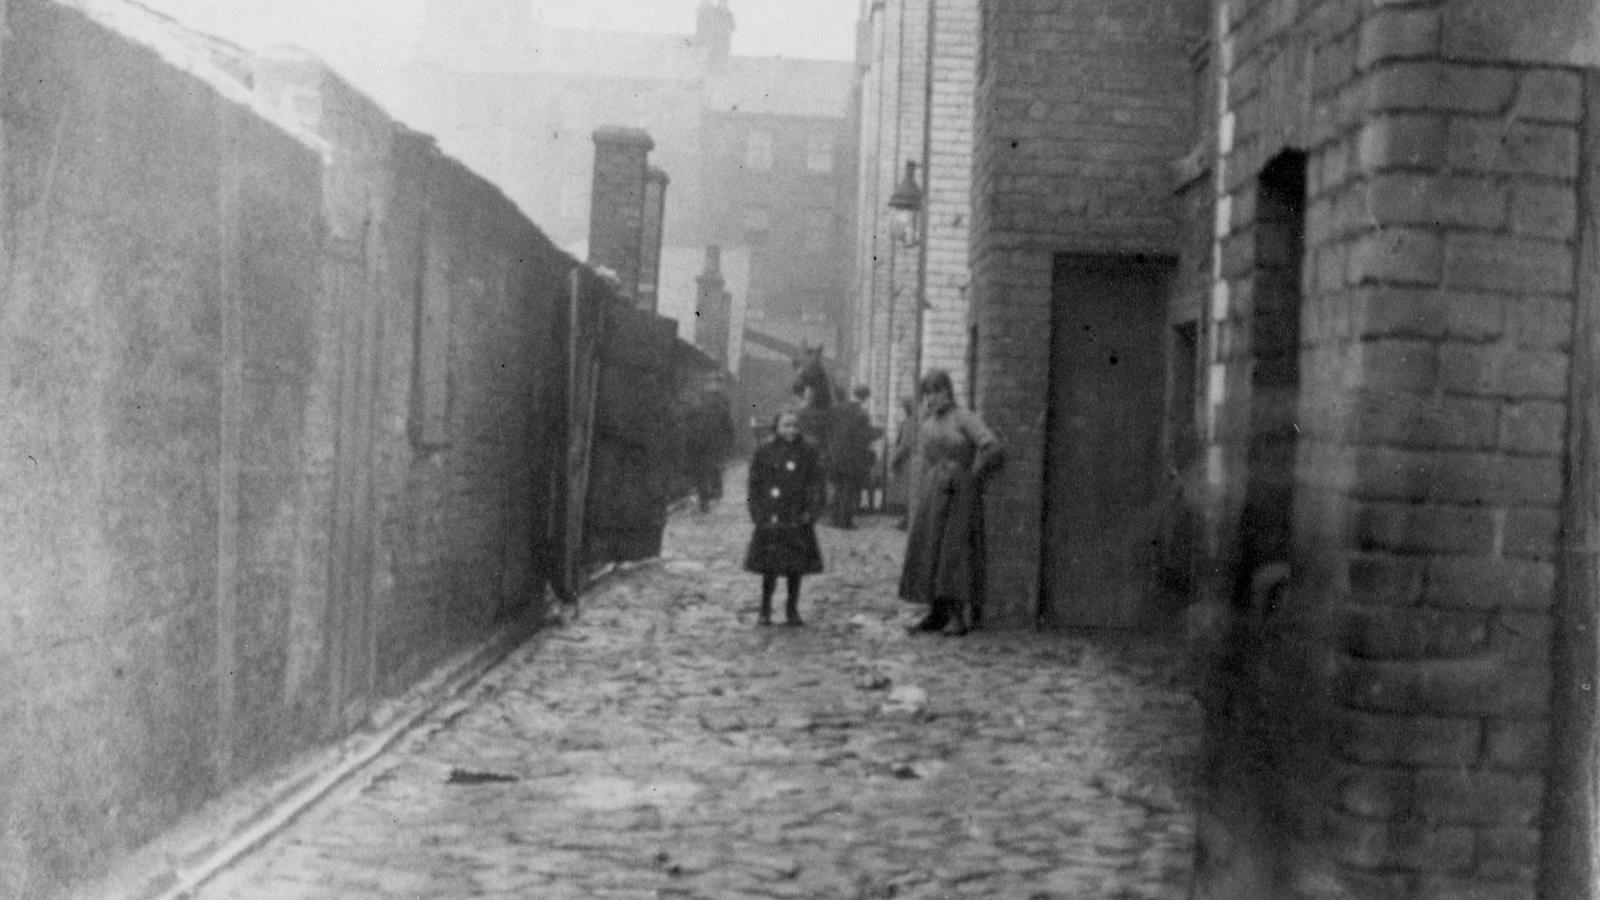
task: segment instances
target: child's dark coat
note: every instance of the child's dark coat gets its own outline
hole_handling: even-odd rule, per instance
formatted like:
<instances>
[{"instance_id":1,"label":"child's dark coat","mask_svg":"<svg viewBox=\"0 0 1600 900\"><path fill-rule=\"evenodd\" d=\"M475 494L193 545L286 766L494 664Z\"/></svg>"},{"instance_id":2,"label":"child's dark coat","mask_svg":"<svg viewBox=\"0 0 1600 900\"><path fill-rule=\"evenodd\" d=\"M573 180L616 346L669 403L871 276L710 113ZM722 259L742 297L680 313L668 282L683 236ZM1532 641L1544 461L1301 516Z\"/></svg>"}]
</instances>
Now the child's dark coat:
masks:
<instances>
[{"instance_id":1,"label":"child's dark coat","mask_svg":"<svg viewBox=\"0 0 1600 900\"><path fill-rule=\"evenodd\" d=\"M808 574L822 571L823 565L814 525L825 504L824 477L818 452L812 444L803 438L790 442L774 437L758 447L751 461L748 476L747 505L755 528L744 561L745 570L763 574Z\"/></svg>"}]
</instances>

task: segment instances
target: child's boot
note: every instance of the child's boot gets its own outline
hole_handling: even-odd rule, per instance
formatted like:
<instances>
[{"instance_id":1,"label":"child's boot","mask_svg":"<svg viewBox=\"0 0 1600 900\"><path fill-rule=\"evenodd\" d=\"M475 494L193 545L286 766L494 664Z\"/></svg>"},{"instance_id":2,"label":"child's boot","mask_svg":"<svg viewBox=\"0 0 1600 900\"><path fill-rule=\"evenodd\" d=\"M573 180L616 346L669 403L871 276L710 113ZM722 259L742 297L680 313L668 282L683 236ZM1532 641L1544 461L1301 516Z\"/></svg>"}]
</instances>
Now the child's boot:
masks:
<instances>
[{"instance_id":1,"label":"child's boot","mask_svg":"<svg viewBox=\"0 0 1600 900\"><path fill-rule=\"evenodd\" d=\"M794 596L790 596L787 600L785 610L786 619L785 624L789 626L801 626L804 624L798 612L798 597Z\"/></svg>"},{"instance_id":2,"label":"child's boot","mask_svg":"<svg viewBox=\"0 0 1600 900\"><path fill-rule=\"evenodd\" d=\"M772 599L770 595L764 595L761 600L761 603L758 620L758 624L762 626L770 626L772 623Z\"/></svg>"}]
</instances>

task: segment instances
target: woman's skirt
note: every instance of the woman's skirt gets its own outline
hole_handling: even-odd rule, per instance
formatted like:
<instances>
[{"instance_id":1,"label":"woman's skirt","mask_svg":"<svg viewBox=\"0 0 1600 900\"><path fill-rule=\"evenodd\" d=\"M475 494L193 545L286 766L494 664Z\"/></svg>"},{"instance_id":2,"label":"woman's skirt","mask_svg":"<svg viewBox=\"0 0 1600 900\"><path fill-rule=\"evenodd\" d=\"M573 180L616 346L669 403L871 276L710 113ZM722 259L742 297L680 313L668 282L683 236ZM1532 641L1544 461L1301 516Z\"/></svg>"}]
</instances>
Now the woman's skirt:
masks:
<instances>
[{"instance_id":1,"label":"woman's skirt","mask_svg":"<svg viewBox=\"0 0 1600 900\"><path fill-rule=\"evenodd\" d=\"M982 607L984 554L982 507L976 479L959 466L943 464L926 468L918 488L899 588L899 596L909 602L931 604L937 601L951 601L968 604L975 609Z\"/></svg>"}]
</instances>

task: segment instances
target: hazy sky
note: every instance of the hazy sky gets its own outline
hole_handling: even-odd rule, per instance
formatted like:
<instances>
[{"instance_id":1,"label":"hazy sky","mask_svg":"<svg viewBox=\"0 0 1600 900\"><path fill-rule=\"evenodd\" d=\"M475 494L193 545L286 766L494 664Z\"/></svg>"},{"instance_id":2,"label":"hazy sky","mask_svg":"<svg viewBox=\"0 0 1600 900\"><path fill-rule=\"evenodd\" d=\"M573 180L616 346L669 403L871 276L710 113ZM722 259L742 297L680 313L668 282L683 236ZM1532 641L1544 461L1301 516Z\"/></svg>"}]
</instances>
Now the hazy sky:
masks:
<instances>
[{"instance_id":1,"label":"hazy sky","mask_svg":"<svg viewBox=\"0 0 1600 900\"><path fill-rule=\"evenodd\" d=\"M199 28L248 45L295 42L332 59L371 64L393 64L409 57L427 0L141 0L145 5L166 12ZM855 26L860 0L729 0L736 19L734 52L744 55L776 55L832 59L852 58ZM534 0L544 6L551 26L673 33L691 33L699 0ZM434 0L446 3L468 3L474 0Z\"/></svg>"}]
</instances>

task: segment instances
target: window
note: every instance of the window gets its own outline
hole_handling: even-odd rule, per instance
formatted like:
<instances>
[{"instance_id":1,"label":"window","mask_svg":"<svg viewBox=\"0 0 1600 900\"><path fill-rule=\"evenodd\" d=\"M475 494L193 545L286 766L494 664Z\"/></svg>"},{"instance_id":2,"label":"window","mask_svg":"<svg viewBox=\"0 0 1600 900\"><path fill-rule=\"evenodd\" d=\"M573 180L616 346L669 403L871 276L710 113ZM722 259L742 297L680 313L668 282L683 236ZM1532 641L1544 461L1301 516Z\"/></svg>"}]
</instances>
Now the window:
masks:
<instances>
[{"instance_id":1,"label":"window","mask_svg":"<svg viewBox=\"0 0 1600 900\"><path fill-rule=\"evenodd\" d=\"M806 168L812 172L824 173L832 171L834 143L828 135L808 135L806 147Z\"/></svg>"},{"instance_id":2,"label":"window","mask_svg":"<svg viewBox=\"0 0 1600 900\"><path fill-rule=\"evenodd\" d=\"M746 136L744 168L756 170L770 170L773 165L773 144L772 135L765 131L749 131Z\"/></svg>"}]
</instances>

